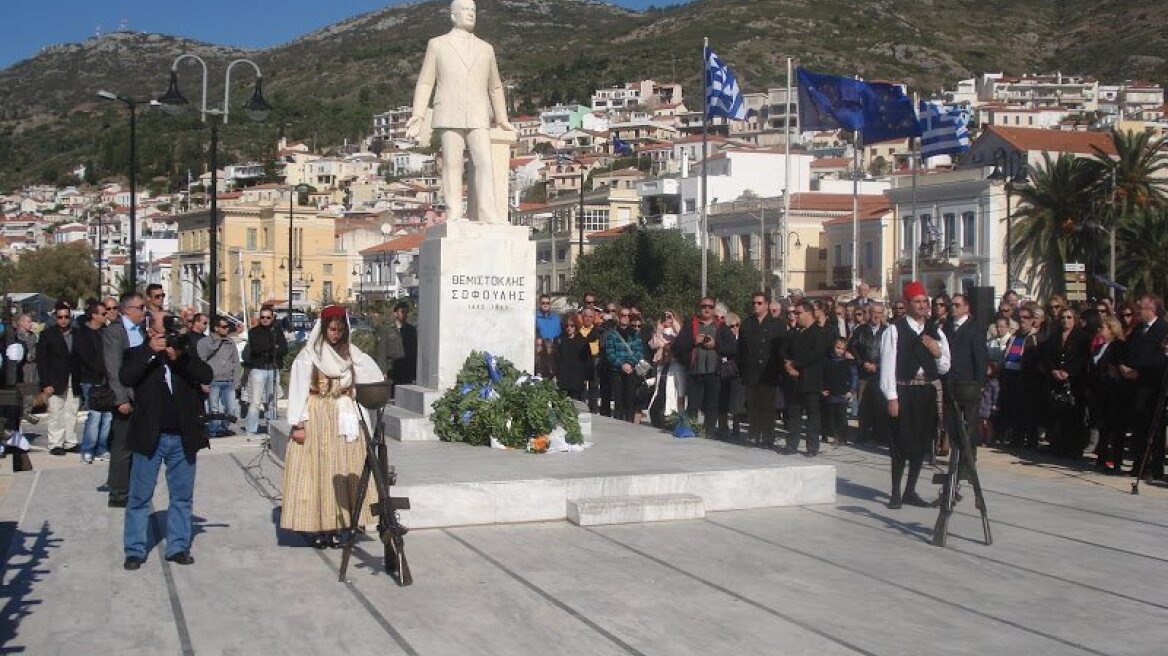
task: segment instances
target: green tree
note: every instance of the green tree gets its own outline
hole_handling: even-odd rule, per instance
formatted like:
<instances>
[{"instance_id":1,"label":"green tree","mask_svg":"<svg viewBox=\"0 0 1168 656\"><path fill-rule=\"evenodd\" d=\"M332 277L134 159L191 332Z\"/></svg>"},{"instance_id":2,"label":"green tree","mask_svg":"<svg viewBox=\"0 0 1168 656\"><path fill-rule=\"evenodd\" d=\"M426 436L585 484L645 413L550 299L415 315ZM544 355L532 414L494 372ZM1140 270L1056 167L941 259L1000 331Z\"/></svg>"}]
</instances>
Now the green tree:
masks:
<instances>
[{"instance_id":1,"label":"green tree","mask_svg":"<svg viewBox=\"0 0 1168 656\"><path fill-rule=\"evenodd\" d=\"M54 298L72 303L82 298L95 294L97 283L97 272L89 246L82 242L72 242L64 244L50 246L30 251L22 255L13 272L10 290L16 292L39 292Z\"/></svg>"},{"instance_id":2,"label":"green tree","mask_svg":"<svg viewBox=\"0 0 1168 656\"><path fill-rule=\"evenodd\" d=\"M1064 266L1067 262L1086 261L1094 248L1091 242L1096 238L1091 232L1077 229L1084 219L1091 216L1094 176L1087 159L1062 153L1056 161L1044 152L1044 165L1030 171L1030 184L1014 190L1019 199L1008 252L1015 271L1028 273L1035 284L1032 293L1041 298L1053 293L1065 293Z\"/></svg>"},{"instance_id":3,"label":"green tree","mask_svg":"<svg viewBox=\"0 0 1168 656\"><path fill-rule=\"evenodd\" d=\"M1161 206L1166 203L1164 173L1168 168L1168 158L1162 153L1163 139L1152 140L1151 135L1145 132L1136 133L1131 131L1120 132L1112 131L1112 138L1118 156L1114 157L1094 146L1094 158L1089 160L1087 166L1094 178L1094 188L1098 197L1114 204L1115 213L1119 218L1138 209Z\"/></svg>"},{"instance_id":4,"label":"green tree","mask_svg":"<svg viewBox=\"0 0 1168 656\"><path fill-rule=\"evenodd\" d=\"M1161 207L1156 209L1146 208L1138 209L1128 214L1118 230L1117 235L1119 250L1117 261L1117 278L1128 287L1128 298L1144 293L1163 293L1168 287L1168 260L1165 256L1168 251L1168 208Z\"/></svg>"},{"instance_id":5,"label":"green tree","mask_svg":"<svg viewBox=\"0 0 1168 656\"><path fill-rule=\"evenodd\" d=\"M632 230L612 241L601 245L580 259L568 291L575 298L580 298L587 292L595 292L601 299L634 300L651 316L657 316L664 308L671 308L684 315L695 306L701 295L701 251L678 230ZM708 292L722 300L734 311L742 313L759 278L757 269L748 263L722 261L711 255L708 262Z\"/></svg>"}]
</instances>

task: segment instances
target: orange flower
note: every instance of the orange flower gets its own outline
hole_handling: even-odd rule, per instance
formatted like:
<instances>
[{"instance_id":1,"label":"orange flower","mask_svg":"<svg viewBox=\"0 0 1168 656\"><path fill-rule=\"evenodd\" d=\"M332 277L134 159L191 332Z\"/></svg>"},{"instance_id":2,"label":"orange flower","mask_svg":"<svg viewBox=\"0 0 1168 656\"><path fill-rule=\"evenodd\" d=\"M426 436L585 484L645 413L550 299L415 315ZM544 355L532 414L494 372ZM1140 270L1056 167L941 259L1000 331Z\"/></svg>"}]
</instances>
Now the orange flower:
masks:
<instances>
[{"instance_id":1,"label":"orange flower","mask_svg":"<svg viewBox=\"0 0 1168 656\"><path fill-rule=\"evenodd\" d=\"M529 443L529 448L532 452L539 453L547 452L546 451L549 445L549 438L544 434L543 436L537 436L531 439Z\"/></svg>"}]
</instances>

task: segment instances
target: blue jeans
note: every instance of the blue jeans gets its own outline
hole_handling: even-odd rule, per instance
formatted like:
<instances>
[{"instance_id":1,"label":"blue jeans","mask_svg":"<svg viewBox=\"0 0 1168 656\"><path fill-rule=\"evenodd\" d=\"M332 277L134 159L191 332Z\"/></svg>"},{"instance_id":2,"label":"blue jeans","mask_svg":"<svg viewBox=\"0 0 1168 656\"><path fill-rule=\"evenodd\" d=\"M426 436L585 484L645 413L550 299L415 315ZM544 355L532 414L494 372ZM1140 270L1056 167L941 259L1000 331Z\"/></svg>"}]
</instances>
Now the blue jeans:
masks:
<instances>
[{"instance_id":1,"label":"blue jeans","mask_svg":"<svg viewBox=\"0 0 1168 656\"><path fill-rule=\"evenodd\" d=\"M208 397L209 409L212 414L236 414L234 387L233 381L215 381L211 383ZM225 420L211 420L208 424L208 429L211 436L219 436L225 433L231 425Z\"/></svg>"},{"instance_id":2,"label":"blue jeans","mask_svg":"<svg viewBox=\"0 0 1168 656\"><path fill-rule=\"evenodd\" d=\"M86 419L83 429L83 435L80 448L81 453L93 456L109 452L108 441L112 418L112 412L100 412L88 410ZM88 408L89 397L91 389L96 385L92 383L81 383L82 399L82 405Z\"/></svg>"},{"instance_id":3,"label":"blue jeans","mask_svg":"<svg viewBox=\"0 0 1168 656\"><path fill-rule=\"evenodd\" d=\"M276 418L275 380L276 370L266 369L251 369L249 376L249 408L245 423L245 429L247 433L256 434L259 428L260 412L261 403L266 407L266 418L270 421Z\"/></svg>"},{"instance_id":4,"label":"blue jeans","mask_svg":"<svg viewBox=\"0 0 1168 656\"><path fill-rule=\"evenodd\" d=\"M144 559L148 549L148 527L152 500L160 467L165 462L169 504L167 519L165 556L169 557L191 548L193 491L196 471L196 455L184 453L181 435L169 433L161 433L153 456L146 456L134 451L131 470L129 494L124 521L124 552L127 557L133 556Z\"/></svg>"}]
</instances>

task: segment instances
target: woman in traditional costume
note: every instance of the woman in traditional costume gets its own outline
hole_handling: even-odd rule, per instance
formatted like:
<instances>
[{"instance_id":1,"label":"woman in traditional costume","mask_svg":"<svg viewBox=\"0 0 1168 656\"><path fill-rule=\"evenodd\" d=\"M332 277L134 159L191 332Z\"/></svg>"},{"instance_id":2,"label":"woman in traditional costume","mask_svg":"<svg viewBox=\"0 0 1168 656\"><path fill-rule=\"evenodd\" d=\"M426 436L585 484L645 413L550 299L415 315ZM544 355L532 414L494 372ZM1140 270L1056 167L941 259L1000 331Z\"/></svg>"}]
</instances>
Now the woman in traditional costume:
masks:
<instances>
[{"instance_id":1,"label":"woman in traditional costume","mask_svg":"<svg viewBox=\"0 0 1168 656\"><path fill-rule=\"evenodd\" d=\"M358 413L362 411L355 401L355 384L383 381L383 376L373 359L350 342L350 329L345 308L333 305L323 310L304 347L293 362L290 373L288 419L292 428L286 454L281 528L313 534L312 543L315 548L340 547L339 531L349 527L366 454ZM375 489L370 485L366 498L366 504L376 501ZM374 430L367 415L366 424Z\"/></svg>"}]
</instances>

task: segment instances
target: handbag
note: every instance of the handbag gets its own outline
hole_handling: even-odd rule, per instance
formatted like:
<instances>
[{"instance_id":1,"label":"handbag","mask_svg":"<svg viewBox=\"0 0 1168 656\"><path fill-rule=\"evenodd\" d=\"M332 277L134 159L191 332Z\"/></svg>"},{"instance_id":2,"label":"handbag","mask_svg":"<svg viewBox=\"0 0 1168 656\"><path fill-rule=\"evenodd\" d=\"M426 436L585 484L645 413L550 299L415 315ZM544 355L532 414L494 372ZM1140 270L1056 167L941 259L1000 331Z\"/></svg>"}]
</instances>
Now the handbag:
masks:
<instances>
[{"instance_id":1,"label":"handbag","mask_svg":"<svg viewBox=\"0 0 1168 656\"><path fill-rule=\"evenodd\" d=\"M634 366L634 372L638 377L647 378L654 368L647 360L641 359Z\"/></svg>"},{"instance_id":2,"label":"handbag","mask_svg":"<svg viewBox=\"0 0 1168 656\"><path fill-rule=\"evenodd\" d=\"M1069 384L1065 383L1053 385L1050 389L1050 402L1055 406L1065 408L1073 408L1076 404L1076 400L1072 390Z\"/></svg>"},{"instance_id":3,"label":"handbag","mask_svg":"<svg viewBox=\"0 0 1168 656\"><path fill-rule=\"evenodd\" d=\"M98 412L112 412L117 406L116 397L111 387L106 383L94 385L90 388L87 401L87 409Z\"/></svg>"}]
</instances>

